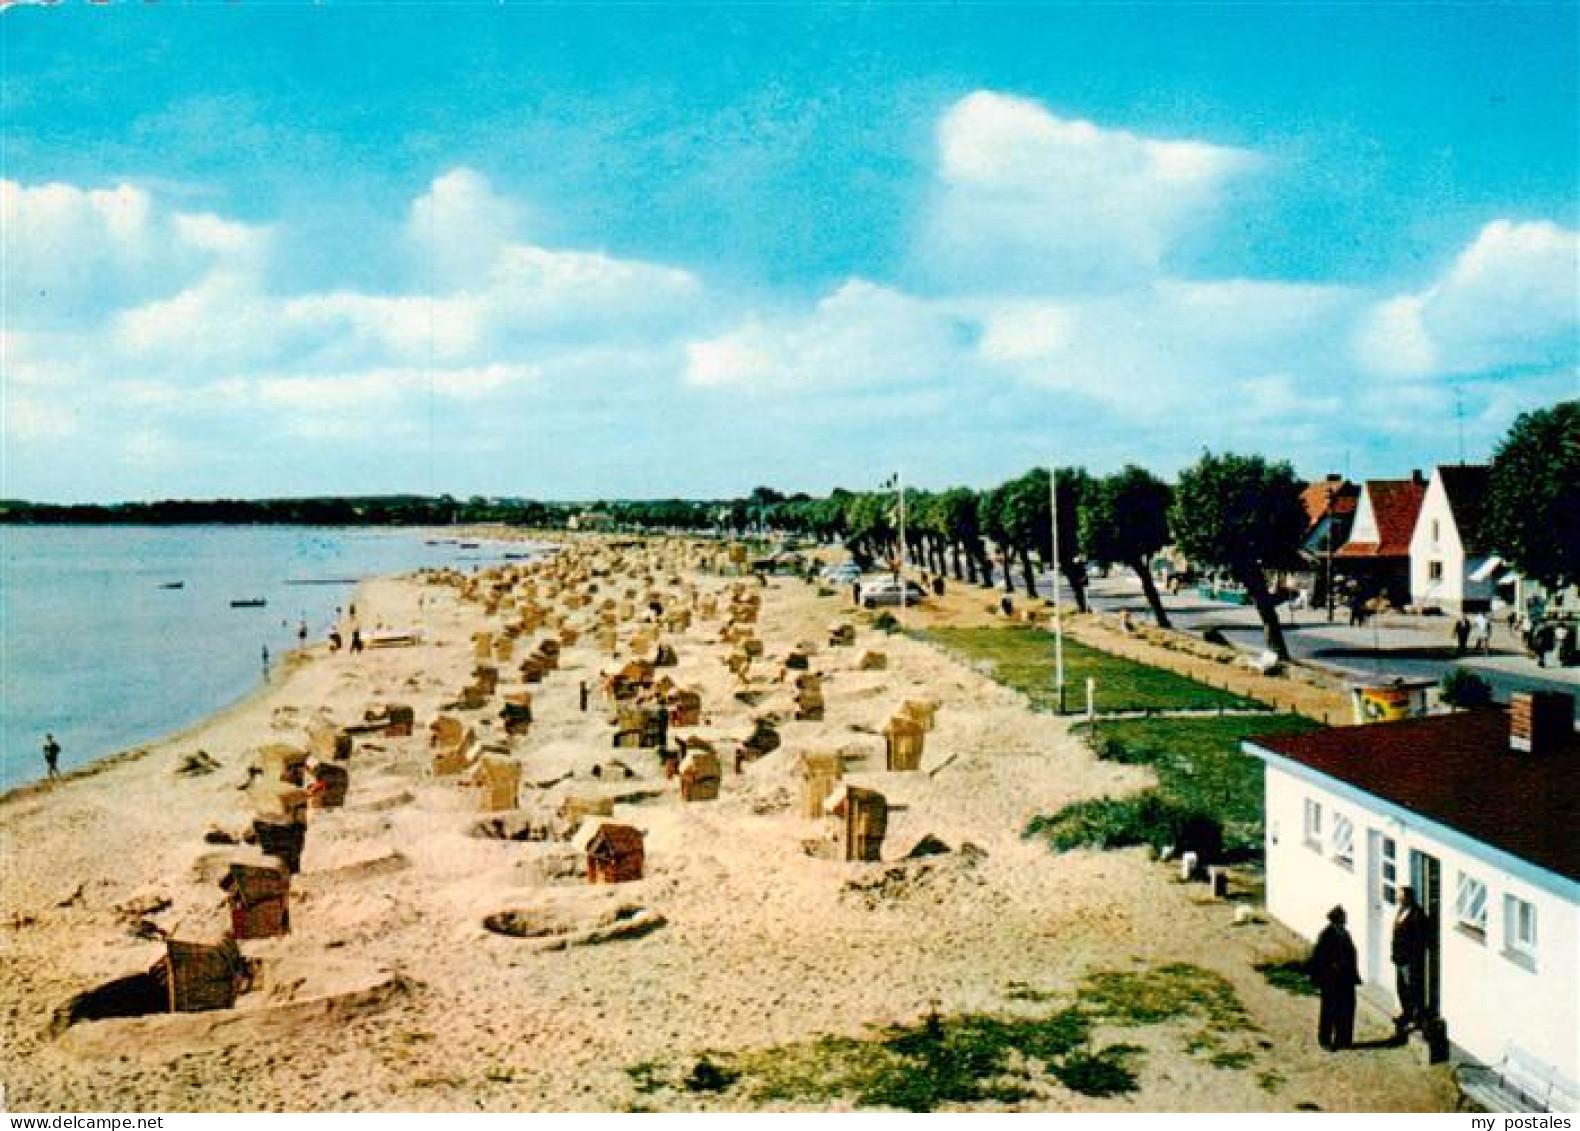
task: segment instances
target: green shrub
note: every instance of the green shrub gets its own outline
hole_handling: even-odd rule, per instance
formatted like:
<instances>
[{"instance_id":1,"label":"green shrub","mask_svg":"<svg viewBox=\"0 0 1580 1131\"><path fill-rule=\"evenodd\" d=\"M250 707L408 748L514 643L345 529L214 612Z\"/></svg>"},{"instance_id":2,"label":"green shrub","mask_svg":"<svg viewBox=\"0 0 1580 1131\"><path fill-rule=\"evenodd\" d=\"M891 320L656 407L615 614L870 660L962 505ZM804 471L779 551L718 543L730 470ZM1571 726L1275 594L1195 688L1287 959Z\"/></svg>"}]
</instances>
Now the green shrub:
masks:
<instances>
[{"instance_id":1,"label":"green shrub","mask_svg":"<svg viewBox=\"0 0 1580 1131\"><path fill-rule=\"evenodd\" d=\"M1130 1066L1130 1062L1143 1051L1138 1046L1122 1044L1106 1047L1094 1054L1077 1053L1068 1057L1054 1067L1053 1071L1058 1080L1071 1090L1084 1095L1098 1097L1121 1095L1136 1090L1137 1074Z\"/></svg>"},{"instance_id":2,"label":"green shrub","mask_svg":"<svg viewBox=\"0 0 1580 1131\"><path fill-rule=\"evenodd\" d=\"M875 617L871 626L876 630L888 633L897 632L901 627L900 623L894 615L886 611Z\"/></svg>"},{"instance_id":3,"label":"green shrub","mask_svg":"<svg viewBox=\"0 0 1580 1131\"><path fill-rule=\"evenodd\" d=\"M698 1060L684 1081L685 1088L692 1092L717 1092L725 1090L739 1078L739 1072L721 1068L705 1056Z\"/></svg>"},{"instance_id":4,"label":"green shrub","mask_svg":"<svg viewBox=\"0 0 1580 1131\"><path fill-rule=\"evenodd\" d=\"M1298 996L1318 996L1318 988L1310 976L1307 962L1301 959L1287 959L1289 960L1264 962L1255 965L1254 969L1263 975L1269 983L1277 988Z\"/></svg>"},{"instance_id":5,"label":"green shrub","mask_svg":"<svg viewBox=\"0 0 1580 1131\"><path fill-rule=\"evenodd\" d=\"M1044 837L1057 852L1086 847L1109 849L1146 845L1161 850L1171 846L1181 851L1195 851L1204 863L1220 858L1223 844L1222 826L1210 815L1182 807L1153 790L1120 798L1107 797L1077 801L1054 814L1034 817L1024 833L1029 837Z\"/></svg>"},{"instance_id":6,"label":"green shrub","mask_svg":"<svg viewBox=\"0 0 1580 1131\"><path fill-rule=\"evenodd\" d=\"M1467 709L1485 706L1492 701L1492 687L1482 676L1468 669L1456 666L1449 669L1444 673L1440 685L1440 696L1444 702L1456 708Z\"/></svg>"}]
</instances>

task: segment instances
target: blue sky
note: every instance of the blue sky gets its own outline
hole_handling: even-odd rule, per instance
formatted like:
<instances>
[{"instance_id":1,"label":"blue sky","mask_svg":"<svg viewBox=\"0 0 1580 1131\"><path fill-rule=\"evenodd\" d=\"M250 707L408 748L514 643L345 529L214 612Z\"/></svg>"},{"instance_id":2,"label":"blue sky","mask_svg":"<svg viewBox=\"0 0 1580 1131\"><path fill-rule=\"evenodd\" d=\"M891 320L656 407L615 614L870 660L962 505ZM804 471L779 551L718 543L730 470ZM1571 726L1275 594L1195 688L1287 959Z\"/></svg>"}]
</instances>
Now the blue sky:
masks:
<instances>
[{"instance_id":1,"label":"blue sky","mask_svg":"<svg viewBox=\"0 0 1580 1131\"><path fill-rule=\"evenodd\" d=\"M1387 476L1459 457L1483 458L1518 412L1577 395L1580 12L1575 5L1180 4L296 5L239 3L220 6L121 5L10 9L4 15L5 495L59 500L402 491L582 498L872 486L897 467L922 486L985 485L1052 459L1105 471L1135 461L1170 475L1209 446L1290 458L1302 472Z\"/></svg>"}]
</instances>

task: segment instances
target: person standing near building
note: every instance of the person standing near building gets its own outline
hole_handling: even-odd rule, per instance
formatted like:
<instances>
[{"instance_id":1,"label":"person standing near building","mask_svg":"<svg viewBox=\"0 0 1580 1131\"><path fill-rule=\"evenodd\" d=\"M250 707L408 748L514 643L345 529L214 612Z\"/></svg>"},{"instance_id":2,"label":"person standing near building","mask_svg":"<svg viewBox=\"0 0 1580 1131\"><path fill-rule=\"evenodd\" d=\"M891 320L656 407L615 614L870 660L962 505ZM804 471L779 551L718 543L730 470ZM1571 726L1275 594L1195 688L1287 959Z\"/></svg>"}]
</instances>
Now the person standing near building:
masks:
<instances>
[{"instance_id":1,"label":"person standing near building","mask_svg":"<svg viewBox=\"0 0 1580 1131\"><path fill-rule=\"evenodd\" d=\"M52 733L47 733L42 750L46 766L46 777L51 779L60 777L58 764L61 748Z\"/></svg>"},{"instance_id":2,"label":"person standing near building","mask_svg":"<svg viewBox=\"0 0 1580 1131\"><path fill-rule=\"evenodd\" d=\"M1454 625L1454 634L1456 645L1455 656L1463 656L1467 650L1471 627L1469 622L1465 616L1461 615Z\"/></svg>"},{"instance_id":3,"label":"person standing near building","mask_svg":"<svg viewBox=\"0 0 1580 1131\"><path fill-rule=\"evenodd\" d=\"M1416 902L1413 888L1406 886L1399 891L1399 909L1392 929L1390 957L1396 971L1396 987L1401 1012L1395 1021L1396 1029L1402 1033L1425 1020L1425 972L1429 927L1424 909Z\"/></svg>"},{"instance_id":4,"label":"person standing near building","mask_svg":"<svg viewBox=\"0 0 1580 1131\"><path fill-rule=\"evenodd\" d=\"M1485 654L1490 650L1490 641L1491 627L1489 619L1485 612L1477 612L1473 619L1474 636L1476 649Z\"/></svg>"},{"instance_id":5,"label":"person standing near building","mask_svg":"<svg viewBox=\"0 0 1580 1131\"><path fill-rule=\"evenodd\" d=\"M1319 935L1310 960L1310 973L1320 992L1319 1029L1319 1045L1330 1051L1339 1051L1352 1046L1356 1003L1356 987L1360 982L1357 950L1346 928L1347 916L1343 906L1335 906L1328 914L1328 924Z\"/></svg>"}]
</instances>

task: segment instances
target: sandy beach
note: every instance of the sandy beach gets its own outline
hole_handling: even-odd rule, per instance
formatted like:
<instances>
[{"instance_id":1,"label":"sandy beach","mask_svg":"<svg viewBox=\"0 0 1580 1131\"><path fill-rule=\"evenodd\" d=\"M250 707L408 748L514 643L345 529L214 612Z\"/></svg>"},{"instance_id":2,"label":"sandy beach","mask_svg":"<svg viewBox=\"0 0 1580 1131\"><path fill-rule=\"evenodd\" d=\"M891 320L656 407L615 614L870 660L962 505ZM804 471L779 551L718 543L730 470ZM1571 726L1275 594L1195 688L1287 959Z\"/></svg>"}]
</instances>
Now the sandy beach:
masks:
<instances>
[{"instance_id":1,"label":"sandy beach","mask_svg":"<svg viewBox=\"0 0 1580 1131\"><path fill-rule=\"evenodd\" d=\"M722 553L677 542L619 549L593 539L572 543L546 578L519 563L493 572L499 588L453 576L373 580L356 594L362 630L420 629L420 643L353 653L314 646L236 708L129 759L0 801L0 1006L6 1032L0 1072L12 1110L589 1110L850 1106L849 1097L752 1099L747 1088L643 1087L644 1078L683 1072L703 1057L783 1049L827 1036L862 1038L936 1014L1020 1014L1070 999L1094 973L1141 973L1185 964L1225 979L1245 1016L1206 1053L1188 1017L1101 1031L1098 1039L1135 1045L1136 1090L1112 1097L1087 1096L1039 1075L1029 1098L980 1106L1043 1110L1452 1110L1454 1096L1445 1068L1423 1066L1412 1049L1376 1047L1333 1056L1316 1045L1315 1001L1272 986L1253 964L1303 954L1297 938L1260 916L1235 926L1234 908L1140 851L1055 853L1021 834L1029 819L1081 798L1144 788L1151 771L1096 760L1066 723L925 642L876 630L842 590L826 596L799 579L728 577ZM218 878L257 848L206 841L211 828L238 837L255 816L247 769L267 743L306 747L312 725L358 726L373 704L409 704L417 723L410 737L356 734L345 807L310 810L301 873L291 878L289 935L241 943L257 977L232 1009L67 1022L61 1011L77 994L149 968L166 952L161 935L216 941L229 923ZM670 738L707 734L724 764L718 799L685 803L652 749L617 749L601 678L633 658L633 634L644 657L662 643L677 661L657 673L701 694L702 726L672 729ZM801 815L800 753L843 751L846 783L881 791L891 807L880 862L828 859L829 821ZM518 809L481 813L475 791L431 772L430 722L449 712L522 768ZM645 834L642 879L595 886L560 814L567 797L612 800L612 818ZM475 633L503 634L531 603L548 619L518 638L482 708L445 711L475 677ZM881 727L910 698L938 705L918 771L886 772ZM752 632L763 647L743 681L725 665L735 646L723 640L732 594L761 601ZM799 648L822 679L824 718L798 722L787 657ZM536 641L576 633L542 683L522 684L517 671ZM504 694L532 693L530 731L507 736L499 716ZM774 720L781 745L757 759L733 756L761 718ZM907 621L962 617L991 600L968 591ZM508 911L541 928L534 938L489 931L484 919ZM651 624L649 598L692 615L684 631ZM615 655L599 640L598 613L607 599L617 620ZM1386 1021L1362 1010L1359 1040L1383 1039ZM831 622L855 626L853 646L830 646ZM208 773L179 772L200 749L216 764ZM951 851L904 860L929 835Z\"/></svg>"}]
</instances>

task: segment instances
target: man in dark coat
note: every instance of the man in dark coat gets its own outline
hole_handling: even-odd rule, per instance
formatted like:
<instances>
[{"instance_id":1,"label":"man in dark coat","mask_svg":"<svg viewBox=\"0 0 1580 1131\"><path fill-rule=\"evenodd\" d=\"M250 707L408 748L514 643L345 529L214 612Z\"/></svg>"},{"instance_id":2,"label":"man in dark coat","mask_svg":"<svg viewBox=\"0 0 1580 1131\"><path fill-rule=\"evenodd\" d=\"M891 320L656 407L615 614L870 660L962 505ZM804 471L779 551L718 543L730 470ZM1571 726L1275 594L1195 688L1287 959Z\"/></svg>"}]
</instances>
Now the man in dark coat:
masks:
<instances>
[{"instance_id":1,"label":"man in dark coat","mask_svg":"<svg viewBox=\"0 0 1580 1131\"><path fill-rule=\"evenodd\" d=\"M1328 924L1319 935L1310 962L1311 977L1320 990L1319 1044L1330 1051L1338 1051L1352 1046L1356 1006L1356 986L1360 983L1357 950L1346 928L1346 913L1341 906L1335 906L1328 914Z\"/></svg>"},{"instance_id":2,"label":"man in dark coat","mask_svg":"<svg viewBox=\"0 0 1580 1131\"><path fill-rule=\"evenodd\" d=\"M1396 970L1396 988L1401 1011L1395 1022L1397 1030L1404 1032L1424 1021L1425 968L1429 937L1429 927L1424 909L1416 902L1413 889L1407 886L1400 889L1399 909L1392 930L1390 956Z\"/></svg>"}]
</instances>

